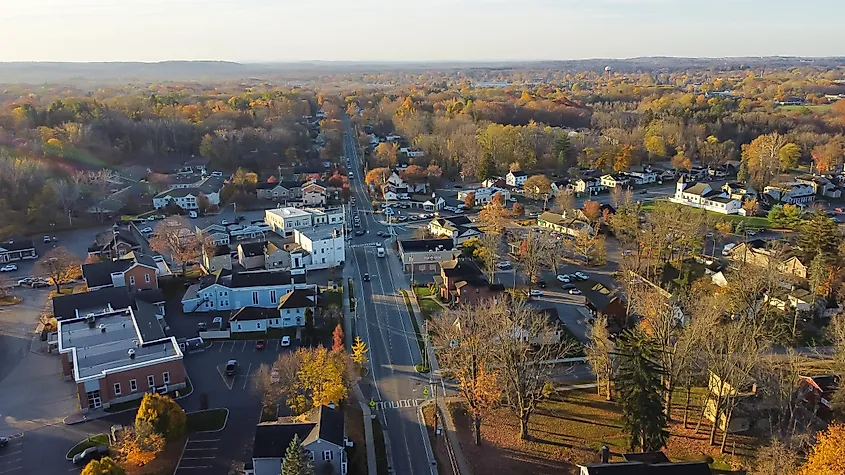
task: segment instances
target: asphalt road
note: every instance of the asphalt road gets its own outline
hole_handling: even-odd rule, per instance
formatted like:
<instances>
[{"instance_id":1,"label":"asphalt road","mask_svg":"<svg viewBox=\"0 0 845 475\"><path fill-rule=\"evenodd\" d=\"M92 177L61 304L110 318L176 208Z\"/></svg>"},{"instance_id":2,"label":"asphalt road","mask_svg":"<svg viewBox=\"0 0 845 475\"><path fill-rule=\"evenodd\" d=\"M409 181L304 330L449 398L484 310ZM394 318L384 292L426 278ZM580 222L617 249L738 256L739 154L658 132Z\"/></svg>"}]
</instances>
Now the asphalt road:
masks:
<instances>
[{"instance_id":1,"label":"asphalt road","mask_svg":"<svg viewBox=\"0 0 845 475\"><path fill-rule=\"evenodd\" d=\"M423 400L423 388L428 385L428 376L417 374L414 367L421 359L409 313L399 290L408 288L408 278L403 274L392 246L386 245L387 257L377 258L374 244L393 239L376 237L379 230L395 233L393 226L386 226L370 212L360 213L361 226L366 232L363 236L351 238L350 265L345 268L345 275L355 281L355 296L358 302L357 318L353 327L370 347L371 374L362 380L364 395L376 402L376 412L385 434L386 443L391 454L393 472L411 475L436 475L436 470L430 463L427 448L426 434L418 418L416 405ZM352 182L352 190L358 203L368 207L369 201L361 173L362 163L355 146L354 138L347 122L347 131L344 142L344 154L352 159L355 176ZM365 272L371 275L371 282L362 282ZM358 212L353 206L352 213Z\"/></svg>"}]
</instances>

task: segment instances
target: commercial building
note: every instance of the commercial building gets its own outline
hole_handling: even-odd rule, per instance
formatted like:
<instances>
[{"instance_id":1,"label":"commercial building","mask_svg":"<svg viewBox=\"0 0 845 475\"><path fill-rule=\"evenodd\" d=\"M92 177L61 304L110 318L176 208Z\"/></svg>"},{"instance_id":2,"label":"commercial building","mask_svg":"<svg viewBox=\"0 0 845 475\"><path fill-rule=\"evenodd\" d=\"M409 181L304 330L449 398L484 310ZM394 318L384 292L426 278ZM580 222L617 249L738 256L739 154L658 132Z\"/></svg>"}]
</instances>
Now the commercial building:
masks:
<instances>
[{"instance_id":1,"label":"commercial building","mask_svg":"<svg viewBox=\"0 0 845 475\"><path fill-rule=\"evenodd\" d=\"M186 376L182 353L175 338L166 336L152 307L141 302L119 309L108 308L92 309L76 318L58 321L58 348L65 378L76 382L80 407L84 410L96 409L118 403L140 398L147 392L163 393L184 388Z\"/></svg>"},{"instance_id":2,"label":"commercial building","mask_svg":"<svg viewBox=\"0 0 845 475\"><path fill-rule=\"evenodd\" d=\"M13 238L2 242L0 242L0 263L4 263L28 259L36 259L38 256L32 239Z\"/></svg>"},{"instance_id":3,"label":"commercial building","mask_svg":"<svg viewBox=\"0 0 845 475\"><path fill-rule=\"evenodd\" d=\"M682 176L677 183L675 195L668 199L672 202L683 205L695 207L722 214L736 214L741 212L742 208L742 202L731 197L729 193L723 190L714 190L708 183L703 183L689 182Z\"/></svg>"},{"instance_id":4,"label":"commercial building","mask_svg":"<svg viewBox=\"0 0 845 475\"><path fill-rule=\"evenodd\" d=\"M454 241L450 238L445 239L418 239L402 240L398 241L399 252L403 267L404 272L408 273L412 272L417 273L438 273L440 267L439 263L443 261L450 261L456 258L459 253L455 248Z\"/></svg>"}]
</instances>

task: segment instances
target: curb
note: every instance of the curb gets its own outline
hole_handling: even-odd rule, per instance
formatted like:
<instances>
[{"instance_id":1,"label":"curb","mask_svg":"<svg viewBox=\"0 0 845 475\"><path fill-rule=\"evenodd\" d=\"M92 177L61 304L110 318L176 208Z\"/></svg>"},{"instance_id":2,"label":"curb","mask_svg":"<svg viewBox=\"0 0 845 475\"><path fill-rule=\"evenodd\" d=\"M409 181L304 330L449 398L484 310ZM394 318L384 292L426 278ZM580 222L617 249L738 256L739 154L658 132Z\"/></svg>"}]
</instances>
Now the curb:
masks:
<instances>
[{"instance_id":1,"label":"curb","mask_svg":"<svg viewBox=\"0 0 845 475\"><path fill-rule=\"evenodd\" d=\"M100 435L109 435L105 433L96 433L98 434L93 434L88 437L84 440L79 442L72 447L68 451L66 454L66 460L71 461L72 461L73 457L68 457L68 455L73 448L75 447L86 440L88 440L92 437Z\"/></svg>"}]
</instances>

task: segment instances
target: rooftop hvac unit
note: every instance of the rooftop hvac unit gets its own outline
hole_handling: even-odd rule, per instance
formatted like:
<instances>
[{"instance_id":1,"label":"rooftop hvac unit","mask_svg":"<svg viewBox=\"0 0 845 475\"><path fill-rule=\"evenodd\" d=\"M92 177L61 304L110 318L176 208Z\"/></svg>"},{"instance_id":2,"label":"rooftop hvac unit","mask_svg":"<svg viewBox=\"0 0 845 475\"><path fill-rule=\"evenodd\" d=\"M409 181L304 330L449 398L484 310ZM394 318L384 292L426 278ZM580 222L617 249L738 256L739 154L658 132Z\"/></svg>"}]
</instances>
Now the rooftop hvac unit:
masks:
<instances>
[{"instance_id":1,"label":"rooftop hvac unit","mask_svg":"<svg viewBox=\"0 0 845 475\"><path fill-rule=\"evenodd\" d=\"M128 355L130 359L135 359L136 353L134 349L129 349L127 352Z\"/></svg>"},{"instance_id":2,"label":"rooftop hvac unit","mask_svg":"<svg viewBox=\"0 0 845 475\"><path fill-rule=\"evenodd\" d=\"M106 331L106 325L101 323L98 327L100 329L101 333L105 333Z\"/></svg>"}]
</instances>

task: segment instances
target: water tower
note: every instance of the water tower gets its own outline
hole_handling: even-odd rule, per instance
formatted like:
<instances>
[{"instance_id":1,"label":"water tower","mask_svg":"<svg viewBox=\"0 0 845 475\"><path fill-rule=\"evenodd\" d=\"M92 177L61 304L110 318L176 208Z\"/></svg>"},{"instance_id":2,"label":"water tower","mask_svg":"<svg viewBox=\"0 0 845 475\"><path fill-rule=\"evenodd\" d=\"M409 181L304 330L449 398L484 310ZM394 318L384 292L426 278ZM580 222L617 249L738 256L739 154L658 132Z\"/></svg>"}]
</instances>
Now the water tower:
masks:
<instances>
[{"instance_id":1,"label":"water tower","mask_svg":"<svg viewBox=\"0 0 845 475\"><path fill-rule=\"evenodd\" d=\"M604 76L606 80L609 80L610 78L611 68L608 66L607 65L604 69Z\"/></svg>"}]
</instances>

